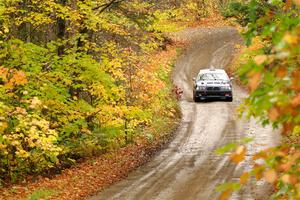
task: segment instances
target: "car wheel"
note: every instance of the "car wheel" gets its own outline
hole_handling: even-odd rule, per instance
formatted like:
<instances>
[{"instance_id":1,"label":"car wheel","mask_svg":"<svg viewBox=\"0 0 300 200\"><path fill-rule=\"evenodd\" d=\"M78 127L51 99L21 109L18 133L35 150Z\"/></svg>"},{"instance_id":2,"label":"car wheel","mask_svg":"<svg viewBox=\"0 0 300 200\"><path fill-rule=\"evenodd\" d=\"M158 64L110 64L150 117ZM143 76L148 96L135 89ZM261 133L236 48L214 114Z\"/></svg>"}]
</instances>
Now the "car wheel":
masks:
<instances>
[{"instance_id":1,"label":"car wheel","mask_svg":"<svg viewBox=\"0 0 300 200\"><path fill-rule=\"evenodd\" d=\"M205 100L202 96L202 98L197 98L197 101L195 102L205 102Z\"/></svg>"},{"instance_id":2,"label":"car wheel","mask_svg":"<svg viewBox=\"0 0 300 200\"><path fill-rule=\"evenodd\" d=\"M233 97L228 97L226 100L229 102L233 102Z\"/></svg>"},{"instance_id":3,"label":"car wheel","mask_svg":"<svg viewBox=\"0 0 300 200\"><path fill-rule=\"evenodd\" d=\"M193 100L194 102L198 102L198 98L196 96L194 92L193 93Z\"/></svg>"}]
</instances>

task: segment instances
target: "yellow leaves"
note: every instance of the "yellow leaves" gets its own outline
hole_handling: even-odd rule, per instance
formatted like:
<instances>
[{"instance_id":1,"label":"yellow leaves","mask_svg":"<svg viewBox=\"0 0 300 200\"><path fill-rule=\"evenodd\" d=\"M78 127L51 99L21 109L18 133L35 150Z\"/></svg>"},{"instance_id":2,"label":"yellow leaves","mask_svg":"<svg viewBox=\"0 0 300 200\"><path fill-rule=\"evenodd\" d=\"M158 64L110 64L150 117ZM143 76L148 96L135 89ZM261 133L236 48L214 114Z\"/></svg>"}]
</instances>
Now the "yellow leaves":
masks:
<instances>
[{"instance_id":1,"label":"yellow leaves","mask_svg":"<svg viewBox=\"0 0 300 200\"><path fill-rule=\"evenodd\" d=\"M100 83L95 83L90 86L91 92L91 94L99 98L101 98L102 101L106 101L109 100L109 97L105 88L104 85L103 85Z\"/></svg>"},{"instance_id":2,"label":"yellow leaves","mask_svg":"<svg viewBox=\"0 0 300 200\"><path fill-rule=\"evenodd\" d=\"M277 173L274 169L270 169L268 170L264 173L264 177L267 182L270 183L275 183L273 182L277 181L278 177Z\"/></svg>"},{"instance_id":3,"label":"yellow leaves","mask_svg":"<svg viewBox=\"0 0 300 200\"><path fill-rule=\"evenodd\" d=\"M297 193L297 197L296 195L297 199L300 199L300 183L297 183L295 186Z\"/></svg>"},{"instance_id":4,"label":"yellow leaves","mask_svg":"<svg viewBox=\"0 0 300 200\"><path fill-rule=\"evenodd\" d=\"M13 140L11 143L12 146L19 146L20 144L20 142L16 140Z\"/></svg>"},{"instance_id":5,"label":"yellow leaves","mask_svg":"<svg viewBox=\"0 0 300 200\"><path fill-rule=\"evenodd\" d=\"M30 153L25 151L26 150L21 149L17 151L16 150L16 155L20 158L26 158L30 157Z\"/></svg>"},{"instance_id":6,"label":"yellow leaves","mask_svg":"<svg viewBox=\"0 0 300 200\"><path fill-rule=\"evenodd\" d=\"M286 33L283 39L284 41L290 45L297 44L298 42L298 37L295 35L290 34L292 33Z\"/></svg>"},{"instance_id":7,"label":"yellow leaves","mask_svg":"<svg viewBox=\"0 0 300 200\"><path fill-rule=\"evenodd\" d=\"M3 26L3 31L1 31L1 34L5 34L9 33L10 30L9 29L7 26Z\"/></svg>"},{"instance_id":8,"label":"yellow leaves","mask_svg":"<svg viewBox=\"0 0 300 200\"><path fill-rule=\"evenodd\" d=\"M9 71L7 68L1 67L0 68L0 76L2 80L2 81L7 82L8 81L8 77Z\"/></svg>"},{"instance_id":9,"label":"yellow leaves","mask_svg":"<svg viewBox=\"0 0 300 200\"><path fill-rule=\"evenodd\" d=\"M4 122L0 122L0 133L6 130L8 126L7 122L3 121Z\"/></svg>"},{"instance_id":10,"label":"yellow leaves","mask_svg":"<svg viewBox=\"0 0 300 200\"><path fill-rule=\"evenodd\" d=\"M252 43L250 47L248 47L248 50L249 52L256 51L264 47L265 45L261 37L259 36L255 36L252 41Z\"/></svg>"},{"instance_id":11,"label":"yellow leaves","mask_svg":"<svg viewBox=\"0 0 300 200\"><path fill-rule=\"evenodd\" d=\"M266 62L268 58L266 55L258 55L254 57L254 62L258 65L260 65Z\"/></svg>"},{"instance_id":12,"label":"yellow leaves","mask_svg":"<svg viewBox=\"0 0 300 200\"><path fill-rule=\"evenodd\" d=\"M242 47L242 45L238 44L237 44L233 47L236 49L241 49Z\"/></svg>"},{"instance_id":13,"label":"yellow leaves","mask_svg":"<svg viewBox=\"0 0 300 200\"><path fill-rule=\"evenodd\" d=\"M55 21L53 20L55 19L51 18L43 13L32 12L28 14L28 16L15 19L19 21L19 23L29 22L35 26L39 26L45 24L49 24ZM19 24L18 24L16 25L21 25Z\"/></svg>"},{"instance_id":14,"label":"yellow leaves","mask_svg":"<svg viewBox=\"0 0 300 200\"><path fill-rule=\"evenodd\" d=\"M34 97L31 101L31 103L29 107L29 108L34 109L42 105L42 102L37 98L39 97Z\"/></svg>"},{"instance_id":15,"label":"yellow leaves","mask_svg":"<svg viewBox=\"0 0 300 200\"><path fill-rule=\"evenodd\" d=\"M7 145L3 144L0 143L0 151L2 152L6 151Z\"/></svg>"},{"instance_id":16,"label":"yellow leaves","mask_svg":"<svg viewBox=\"0 0 300 200\"><path fill-rule=\"evenodd\" d=\"M240 146L238 146L236 150L236 151L231 154L230 158L233 162L237 164L244 160L245 159L246 147L242 145Z\"/></svg>"}]
</instances>

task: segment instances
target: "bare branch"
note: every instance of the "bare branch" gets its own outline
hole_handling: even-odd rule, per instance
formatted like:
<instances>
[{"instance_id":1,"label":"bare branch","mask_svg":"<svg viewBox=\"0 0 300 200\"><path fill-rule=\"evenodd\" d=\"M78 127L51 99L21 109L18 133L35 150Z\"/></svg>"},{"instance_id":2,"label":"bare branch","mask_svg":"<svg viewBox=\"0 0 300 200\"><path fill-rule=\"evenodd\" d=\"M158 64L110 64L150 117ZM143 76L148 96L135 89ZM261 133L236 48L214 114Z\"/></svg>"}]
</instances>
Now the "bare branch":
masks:
<instances>
[{"instance_id":1,"label":"bare branch","mask_svg":"<svg viewBox=\"0 0 300 200\"><path fill-rule=\"evenodd\" d=\"M102 8L100 11L100 13L104 12L104 11L114 4L117 4L122 2L126 0L111 0L110 2L100 5L94 8L91 9L93 10L97 10L101 8Z\"/></svg>"}]
</instances>

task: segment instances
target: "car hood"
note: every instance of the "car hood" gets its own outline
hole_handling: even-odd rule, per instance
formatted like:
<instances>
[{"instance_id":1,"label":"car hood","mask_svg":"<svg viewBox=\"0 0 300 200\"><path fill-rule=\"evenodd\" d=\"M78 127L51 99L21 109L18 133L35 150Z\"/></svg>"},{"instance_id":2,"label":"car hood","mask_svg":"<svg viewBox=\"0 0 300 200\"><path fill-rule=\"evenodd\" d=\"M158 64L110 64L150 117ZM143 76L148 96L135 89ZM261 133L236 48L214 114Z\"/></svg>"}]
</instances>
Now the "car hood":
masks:
<instances>
[{"instance_id":1,"label":"car hood","mask_svg":"<svg viewBox=\"0 0 300 200\"><path fill-rule=\"evenodd\" d=\"M207 80L209 81L197 81L196 85L199 86L209 86L216 87L220 86L218 87L223 86L231 86L230 81L221 80L219 81Z\"/></svg>"}]
</instances>

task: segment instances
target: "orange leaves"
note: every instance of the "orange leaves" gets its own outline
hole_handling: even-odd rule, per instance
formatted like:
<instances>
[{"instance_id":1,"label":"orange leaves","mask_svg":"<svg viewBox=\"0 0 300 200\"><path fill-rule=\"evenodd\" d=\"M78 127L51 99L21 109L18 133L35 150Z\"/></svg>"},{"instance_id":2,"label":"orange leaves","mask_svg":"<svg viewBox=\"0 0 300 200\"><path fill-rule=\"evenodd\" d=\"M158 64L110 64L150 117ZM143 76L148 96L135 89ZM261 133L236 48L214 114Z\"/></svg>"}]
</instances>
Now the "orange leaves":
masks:
<instances>
[{"instance_id":1,"label":"orange leaves","mask_svg":"<svg viewBox=\"0 0 300 200\"><path fill-rule=\"evenodd\" d=\"M271 121L275 121L279 118L280 114L279 110L277 109L279 108L274 107L273 108L269 110L269 117Z\"/></svg>"},{"instance_id":2,"label":"orange leaves","mask_svg":"<svg viewBox=\"0 0 300 200\"><path fill-rule=\"evenodd\" d=\"M287 171L289 171L290 170L292 166L290 162L285 163L281 164L278 166L278 170L282 172Z\"/></svg>"},{"instance_id":3,"label":"orange leaves","mask_svg":"<svg viewBox=\"0 0 300 200\"><path fill-rule=\"evenodd\" d=\"M250 176L249 172L247 172L243 173L240 177L240 184L244 185L248 180Z\"/></svg>"},{"instance_id":4,"label":"orange leaves","mask_svg":"<svg viewBox=\"0 0 300 200\"><path fill-rule=\"evenodd\" d=\"M24 85L28 83L28 81L24 72L13 69L9 69L2 67L0 67L0 78L4 84L4 85L7 89L11 89L15 87L15 86Z\"/></svg>"},{"instance_id":5,"label":"orange leaves","mask_svg":"<svg viewBox=\"0 0 300 200\"><path fill-rule=\"evenodd\" d=\"M294 0L295 4L299 6L300 6L300 0Z\"/></svg>"},{"instance_id":6,"label":"orange leaves","mask_svg":"<svg viewBox=\"0 0 300 200\"><path fill-rule=\"evenodd\" d=\"M247 75L249 80L248 82L248 86L252 92L253 91L256 90L260 83L262 78L262 73L254 70L251 70ZM253 60L256 65L261 65L265 63L268 59L268 56L266 55L258 55L254 57Z\"/></svg>"},{"instance_id":7,"label":"orange leaves","mask_svg":"<svg viewBox=\"0 0 300 200\"><path fill-rule=\"evenodd\" d=\"M295 194L300 199L300 173L300 152L298 156L296 151L300 151L299 146L300 124L300 77L299 58L300 30L297 24L290 27L284 27L282 22L291 21L299 18L299 13L293 2L300 7L300 0L288 0L283 2L285 4L275 5L272 11L267 10L261 18L250 24L254 27L253 31L246 30L247 34L256 32L252 35L257 35L266 44L255 51L247 52L243 55L247 61L241 63L240 77L243 82L247 82L248 86L251 91L248 99L246 100L243 108L249 116L258 118L263 125L270 124L282 133L283 137L281 146L265 150L253 156L254 165L250 172L251 176L255 176L257 180L264 179L269 183L277 187L276 192L280 191L278 195L278 199L296 199ZM240 162L242 155L238 156L234 152L230 158L236 163ZM247 173L240 176L240 184L243 184L249 175ZM278 39L275 43L274 35L277 30L282 30L283 35L276 34ZM270 21L274 21L273 27L265 27ZM285 18L287 13L294 15L289 19ZM270 32L266 34L265 30ZM295 188L299 190L296 193ZM261 27L264 27L262 32ZM249 109L246 109L247 105Z\"/></svg>"},{"instance_id":8,"label":"orange leaves","mask_svg":"<svg viewBox=\"0 0 300 200\"><path fill-rule=\"evenodd\" d=\"M266 62L268 58L266 55L258 55L254 57L254 62L258 65L260 65Z\"/></svg>"},{"instance_id":9,"label":"orange leaves","mask_svg":"<svg viewBox=\"0 0 300 200\"><path fill-rule=\"evenodd\" d=\"M292 0L287 0L285 1L285 5L284 9L287 10L291 8L292 4Z\"/></svg>"},{"instance_id":10,"label":"orange leaves","mask_svg":"<svg viewBox=\"0 0 300 200\"><path fill-rule=\"evenodd\" d=\"M292 82L291 89L296 90L300 90L300 69L298 69L294 71L292 75Z\"/></svg>"},{"instance_id":11,"label":"orange leaves","mask_svg":"<svg viewBox=\"0 0 300 200\"><path fill-rule=\"evenodd\" d=\"M264 159L267 157L267 153L264 151L262 151L256 154L252 157L253 160Z\"/></svg>"},{"instance_id":12,"label":"orange leaves","mask_svg":"<svg viewBox=\"0 0 300 200\"><path fill-rule=\"evenodd\" d=\"M278 177L277 173L274 169L270 169L266 171L265 170L264 176L265 180L269 183L275 183L273 182L277 181Z\"/></svg>"},{"instance_id":13,"label":"orange leaves","mask_svg":"<svg viewBox=\"0 0 300 200\"><path fill-rule=\"evenodd\" d=\"M291 103L293 107L294 106L295 107L300 105L300 93L299 93L292 99Z\"/></svg>"},{"instance_id":14,"label":"orange leaves","mask_svg":"<svg viewBox=\"0 0 300 200\"><path fill-rule=\"evenodd\" d=\"M281 178L282 181L286 184L296 184L297 182L297 176L296 175L284 174Z\"/></svg>"},{"instance_id":15,"label":"orange leaves","mask_svg":"<svg viewBox=\"0 0 300 200\"><path fill-rule=\"evenodd\" d=\"M262 74L259 72L258 72L253 71L249 73L248 75L249 83L248 81L248 86L252 92L253 91L259 86L261 79Z\"/></svg>"},{"instance_id":16,"label":"orange leaves","mask_svg":"<svg viewBox=\"0 0 300 200\"><path fill-rule=\"evenodd\" d=\"M236 151L231 154L230 158L233 162L237 164L244 160L245 156L246 150L245 146L241 145L242 146L238 146L236 150Z\"/></svg>"},{"instance_id":17,"label":"orange leaves","mask_svg":"<svg viewBox=\"0 0 300 200\"><path fill-rule=\"evenodd\" d=\"M286 135L290 132L291 132L292 129L293 131L293 125L291 123L287 122L286 122L284 123L283 124L283 134Z\"/></svg>"},{"instance_id":18,"label":"orange leaves","mask_svg":"<svg viewBox=\"0 0 300 200\"><path fill-rule=\"evenodd\" d=\"M266 169L266 165L255 164L253 171L255 175L257 180L264 178L268 183L275 184L280 181L286 184L290 184L294 186L298 183L298 167L296 167L298 164L298 160L300 157L300 150L294 147L290 146L281 146L283 147L268 149L267 152L263 151L256 155L255 159L252 160L256 160L261 158L265 160L272 159L277 160L273 164Z\"/></svg>"},{"instance_id":19,"label":"orange leaves","mask_svg":"<svg viewBox=\"0 0 300 200\"><path fill-rule=\"evenodd\" d=\"M12 77L6 85L6 87L11 88L15 87L13 86L23 85L27 84L28 81L27 81L25 73L21 71L16 71L12 76Z\"/></svg>"},{"instance_id":20,"label":"orange leaves","mask_svg":"<svg viewBox=\"0 0 300 200\"><path fill-rule=\"evenodd\" d=\"M227 190L223 192L220 197L219 200L228 200L232 192L232 190Z\"/></svg>"},{"instance_id":21,"label":"orange leaves","mask_svg":"<svg viewBox=\"0 0 300 200\"><path fill-rule=\"evenodd\" d=\"M286 68L281 66L281 68L280 66L276 72L276 76L280 78L284 78L285 77L287 73L287 69Z\"/></svg>"}]
</instances>

